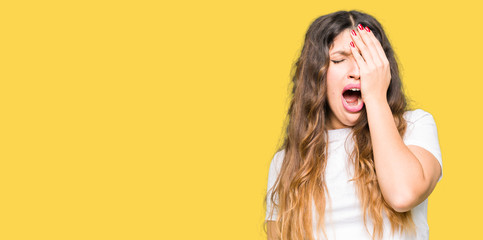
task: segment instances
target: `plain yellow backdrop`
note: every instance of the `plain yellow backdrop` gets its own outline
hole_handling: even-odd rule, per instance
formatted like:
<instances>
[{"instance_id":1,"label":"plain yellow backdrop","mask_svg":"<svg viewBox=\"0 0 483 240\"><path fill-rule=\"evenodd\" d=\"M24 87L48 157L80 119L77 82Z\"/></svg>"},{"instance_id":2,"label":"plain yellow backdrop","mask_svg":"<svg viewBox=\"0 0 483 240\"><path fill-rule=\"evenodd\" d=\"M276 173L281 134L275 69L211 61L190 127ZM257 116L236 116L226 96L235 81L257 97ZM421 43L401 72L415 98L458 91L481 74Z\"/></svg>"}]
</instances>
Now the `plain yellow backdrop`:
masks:
<instances>
[{"instance_id":1,"label":"plain yellow backdrop","mask_svg":"<svg viewBox=\"0 0 483 240\"><path fill-rule=\"evenodd\" d=\"M139 1L13 1L0 3L0 80L0 239L263 239L264 199L270 161L282 137L284 120L288 105L290 71L301 49L305 31L316 17L338 10L357 9L374 15L383 25L399 58L406 91L414 106L430 112L436 120L443 155L444 177L430 197L428 215L431 239L473 239L480 234L482 168L481 145L481 54L481 7L474 1L461 0L448 5L437 1L226 1Z\"/></svg>"}]
</instances>

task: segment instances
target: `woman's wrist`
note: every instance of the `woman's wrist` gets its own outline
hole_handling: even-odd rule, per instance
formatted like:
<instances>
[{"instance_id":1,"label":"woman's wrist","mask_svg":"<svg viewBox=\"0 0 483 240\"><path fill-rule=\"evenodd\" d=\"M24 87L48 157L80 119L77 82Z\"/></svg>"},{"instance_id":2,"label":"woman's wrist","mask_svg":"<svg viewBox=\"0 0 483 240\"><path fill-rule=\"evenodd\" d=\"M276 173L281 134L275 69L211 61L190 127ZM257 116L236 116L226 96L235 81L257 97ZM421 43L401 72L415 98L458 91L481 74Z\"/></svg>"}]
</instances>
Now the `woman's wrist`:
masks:
<instances>
[{"instance_id":1,"label":"woman's wrist","mask_svg":"<svg viewBox=\"0 0 483 240\"><path fill-rule=\"evenodd\" d=\"M374 106L379 106L388 104L386 96L382 96L376 97L378 96L374 96L372 97L367 97L363 99L364 103L366 107L366 108Z\"/></svg>"}]
</instances>

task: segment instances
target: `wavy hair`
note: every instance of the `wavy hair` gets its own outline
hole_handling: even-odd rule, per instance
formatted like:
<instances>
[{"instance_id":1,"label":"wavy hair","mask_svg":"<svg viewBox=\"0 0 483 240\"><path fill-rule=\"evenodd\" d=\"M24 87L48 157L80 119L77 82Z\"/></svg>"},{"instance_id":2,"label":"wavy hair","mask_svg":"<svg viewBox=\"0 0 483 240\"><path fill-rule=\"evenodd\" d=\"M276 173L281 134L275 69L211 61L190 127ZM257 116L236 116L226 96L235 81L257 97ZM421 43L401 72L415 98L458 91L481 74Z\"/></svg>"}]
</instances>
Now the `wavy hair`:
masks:
<instances>
[{"instance_id":1,"label":"wavy hair","mask_svg":"<svg viewBox=\"0 0 483 240\"><path fill-rule=\"evenodd\" d=\"M355 29L358 23L369 27L381 44L390 63L391 79L387 94L387 99L400 135L403 136L406 129L406 122L403 116L407 106L395 54L381 25L376 19L369 15L358 11L341 11L318 17L310 26L306 34L303 49L294 67L295 71L292 81L293 87L290 105L287 116L288 120L285 139L279 150L284 150L285 154L280 172L274 185L265 197L266 204L268 196L273 204L270 210L270 216L277 208L276 231L279 239L313 239L312 210L314 205L317 213L317 229L321 229L327 239L324 221L324 214L326 205L325 197L328 192L326 184L324 180L327 161L328 136L327 127L330 108L328 104L326 76L330 60L329 51L333 43L334 38L347 29ZM355 182L356 188L363 210L363 220L367 230L367 218L369 217L373 224L372 239L381 239L383 234L383 217L384 211L391 225L391 233L400 232L415 233L415 226L412 218L411 211L401 213L396 211L385 201L378 183L373 156L373 151L366 111L364 107L359 118L351 130L354 149L349 155L354 169L354 178L350 180Z\"/></svg>"}]
</instances>

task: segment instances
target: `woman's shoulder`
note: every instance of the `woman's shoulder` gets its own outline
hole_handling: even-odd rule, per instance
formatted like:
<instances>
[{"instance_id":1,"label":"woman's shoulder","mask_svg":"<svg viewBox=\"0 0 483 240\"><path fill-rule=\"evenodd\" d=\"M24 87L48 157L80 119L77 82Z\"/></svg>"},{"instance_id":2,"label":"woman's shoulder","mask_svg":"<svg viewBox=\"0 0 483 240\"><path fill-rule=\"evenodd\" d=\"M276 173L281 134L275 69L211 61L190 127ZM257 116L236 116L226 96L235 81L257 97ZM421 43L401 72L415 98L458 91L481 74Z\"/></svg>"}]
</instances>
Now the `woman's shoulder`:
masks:
<instances>
[{"instance_id":1,"label":"woman's shoulder","mask_svg":"<svg viewBox=\"0 0 483 240\"><path fill-rule=\"evenodd\" d=\"M271 182L275 181L276 175L277 177L280 172L283 161L285 153L285 150L282 149L282 150L277 151L274 155L271 161L270 166L269 179L271 179Z\"/></svg>"},{"instance_id":2,"label":"woman's shoulder","mask_svg":"<svg viewBox=\"0 0 483 240\"><path fill-rule=\"evenodd\" d=\"M277 169L280 169L281 166L285 155L285 151L286 150L282 149L278 151L274 154L274 155L271 162L271 167L273 167Z\"/></svg>"},{"instance_id":3,"label":"woman's shoulder","mask_svg":"<svg viewBox=\"0 0 483 240\"><path fill-rule=\"evenodd\" d=\"M405 112L403 116L408 123L413 123L419 120L424 118L429 119L433 119L433 116L428 112L422 109L414 109L412 110L408 110Z\"/></svg>"},{"instance_id":4,"label":"woman's shoulder","mask_svg":"<svg viewBox=\"0 0 483 240\"><path fill-rule=\"evenodd\" d=\"M277 163L277 165L281 164L284 158L285 154L285 149L282 149L280 150L275 153L273 158L272 161L273 162Z\"/></svg>"}]
</instances>

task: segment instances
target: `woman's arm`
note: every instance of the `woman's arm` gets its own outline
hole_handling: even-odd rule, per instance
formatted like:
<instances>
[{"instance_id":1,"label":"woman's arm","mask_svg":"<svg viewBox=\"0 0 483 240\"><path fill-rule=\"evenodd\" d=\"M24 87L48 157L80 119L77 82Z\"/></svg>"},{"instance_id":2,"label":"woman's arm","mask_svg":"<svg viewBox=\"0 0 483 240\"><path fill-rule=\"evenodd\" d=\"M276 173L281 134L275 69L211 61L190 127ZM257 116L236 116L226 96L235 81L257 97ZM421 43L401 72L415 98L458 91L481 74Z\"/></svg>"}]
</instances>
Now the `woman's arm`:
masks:
<instances>
[{"instance_id":1,"label":"woman's arm","mask_svg":"<svg viewBox=\"0 0 483 240\"><path fill-rule=\"evenodd\" d=\"M380 43L371 31L367 27L364 31L362 26L358 26L358 35L353 31L351 36L355 45L351 45L352 53L359 67L361 76L361 91L363 100L366 107L373 148L374 159L378 182L385 200L398 212L408 211L426 199L433 190L441 174L441 168L436 158L429 151L417 146L406 146L398 131L390 108L387 102L386 95L391 78L389 62Z\"/></svg>"},{"instance_id":2,"label":"woman's arm","mask_svg":"<svg viewBox=\"0 0 483 240\"><path fill-rule=\"evenodd\" d=\"M276 231L276 222L274 221L267 221L267 240L279 240L275 237L277 236Z\"/></svg>"},{"instance_id":3,"label":"woman's arm","mask_svg":"<svg viewBox=\"0 0 483 240\"><path fill-rule=\"evenodd\" d=\"M441 173L441 166L435 157L428 151L420 147L414 145L406 146L398 132L393 116L387 101L376 101L366 103L370 131L373 148L376 171L380 188L385 199L396 211L401 212L408 211L418 205L428 197L435 187Z\"/></svg>"}]
</instances>

